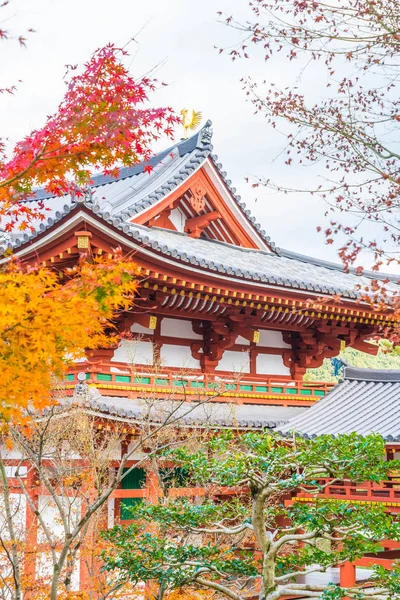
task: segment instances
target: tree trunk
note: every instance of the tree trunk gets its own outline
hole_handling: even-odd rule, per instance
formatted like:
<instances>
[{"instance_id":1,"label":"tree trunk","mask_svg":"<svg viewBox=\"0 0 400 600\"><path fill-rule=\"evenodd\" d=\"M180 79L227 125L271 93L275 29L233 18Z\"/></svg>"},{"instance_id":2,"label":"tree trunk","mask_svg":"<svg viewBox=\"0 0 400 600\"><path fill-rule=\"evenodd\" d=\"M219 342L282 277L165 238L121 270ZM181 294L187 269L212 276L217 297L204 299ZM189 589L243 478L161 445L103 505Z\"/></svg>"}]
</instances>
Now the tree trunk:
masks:
<instances>
[{"instance_id":1,"label":"tree trunk","mask_svg":"<svg viewBox=\"0 0 400 600\"><path fill-rule=\"evenodd\" d=\"M50 596L50 600L57 600L59 584L60 574L60 568L58 563L53 566L53 573L51 587Z\"/></svg>"},{"instance_id":2,"label":"tree trunk","mask_svg":"<svg viewBox=\"0 0 400 600\"><path fill-rule=\"evenodd\" d=\"M259 600L265 600L272 594L276 591L277 587L275 580L275 556L268 552L263 555L263 559L261 577L261 587L259 595Z\"/></svg>"},{"instance_id":3,"label":"tree trunk","mask_svg":"<svg viewBox=\"0 0 400 600\"><path fill-rule=\"evenodd\" d=\"M270 492L267 488L259 490L252 490L252 522L256 538L263 556L261 579L261 587L259 597L260 600L265 600L268 596L276 590L277 586L275 579L275 553L272 552L272 545L265 526L264 510L265 502L268 497Z\"/></svg>"}]
</instances>

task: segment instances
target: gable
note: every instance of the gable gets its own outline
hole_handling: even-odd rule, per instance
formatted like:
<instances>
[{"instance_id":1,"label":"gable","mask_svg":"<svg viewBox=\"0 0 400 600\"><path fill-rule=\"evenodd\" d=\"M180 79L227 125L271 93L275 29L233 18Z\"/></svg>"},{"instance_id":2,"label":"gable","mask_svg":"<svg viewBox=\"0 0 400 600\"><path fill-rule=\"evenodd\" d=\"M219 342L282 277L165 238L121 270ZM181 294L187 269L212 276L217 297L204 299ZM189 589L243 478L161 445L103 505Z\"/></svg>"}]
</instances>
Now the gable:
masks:
<instances>
[{"instance_id":1,"label":"gable","mask_svg":"<svg viewBox=\"0 0 400 600\"><path fill-rule=\"evenodd\" d=\"M142 163L121 169L117 177L94 175L90 189L82 190L77 195L69 194L62 197L53 197L44 190L37 189L34 197L27 202L35 204L39 202L42 215L31 223L32 231L21 232L17 225L12 232L3 233L0 240L1 246L19 246L52 226L66 212L72 210L83 201L92 205L94 211L113 221L158 228L187 233L191 237L223 242L238 247L276 252L275 246L255 219L232 187L215 155L213 154L211 122L207 122L203 128L193 136L157 154L146 164Z\"/></svg>"},{"instance_id":2,"label":"gable","mask_svg":"<svg viewBox=\"0 0 400 600\"><path fill-rule=\"evenodd\" d=\"M270 250L269 246L254 227L253 223L238 205L222 176L211 158L207 157L199 169L176 188L156 203L131 218L130 222L146 226L150 228L157 227L187 234L191 237L223 242L244 248Z\"/></svg>"}]
</instances>

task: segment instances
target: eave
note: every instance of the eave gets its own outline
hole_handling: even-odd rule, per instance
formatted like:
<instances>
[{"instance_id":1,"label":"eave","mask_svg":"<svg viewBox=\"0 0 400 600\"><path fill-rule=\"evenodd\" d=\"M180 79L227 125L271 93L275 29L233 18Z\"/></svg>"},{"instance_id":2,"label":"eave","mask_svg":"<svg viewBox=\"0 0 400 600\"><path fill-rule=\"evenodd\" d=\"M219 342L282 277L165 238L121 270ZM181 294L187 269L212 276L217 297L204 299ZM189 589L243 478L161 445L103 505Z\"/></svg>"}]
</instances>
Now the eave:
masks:
<instances>
[{"instance_id":1,"label":"eave","mask_svg":"<svg viewBox=\"0 0 400 600\"><path fill-rule=\"evenodd\" d=\"M272 277L267 281L260 281L243 273L241 277L222 271L221 265L195 264L187 257L185 261L176 251L151 240L148 234L155 235L155 231L131 226L116 219L106 219L99 213L93 212L92 207L83 203L76 205L73 210L62 216L46 230L40 233L34 238L20 245L15 255L24 261L38 263L52 267L52 252L60 249L60 244L77 229L83 226L89 229L103 241L105 251L109 252L118 245L126 252L134 251L141 266L143 275L146 279L143 284L144 289L150 288L154 290L165 288L164 293L192 296L196 294L206 299L227 306L232 305L254 310L264 311L271 310L282 313L280 323L285 314L295 313L303 315L309 321L316 319L332 319L364 323L368 325L389 325L393 323L389 314L376 314L354 294L353 298L343 297L341 305L331 302L330 296L336 290L329 290L325 293L310 286L294 287L275 281ZM322 300L320 310L313 309L313 301L326 297L326 302Z\"/></svg>"}]
</instances>

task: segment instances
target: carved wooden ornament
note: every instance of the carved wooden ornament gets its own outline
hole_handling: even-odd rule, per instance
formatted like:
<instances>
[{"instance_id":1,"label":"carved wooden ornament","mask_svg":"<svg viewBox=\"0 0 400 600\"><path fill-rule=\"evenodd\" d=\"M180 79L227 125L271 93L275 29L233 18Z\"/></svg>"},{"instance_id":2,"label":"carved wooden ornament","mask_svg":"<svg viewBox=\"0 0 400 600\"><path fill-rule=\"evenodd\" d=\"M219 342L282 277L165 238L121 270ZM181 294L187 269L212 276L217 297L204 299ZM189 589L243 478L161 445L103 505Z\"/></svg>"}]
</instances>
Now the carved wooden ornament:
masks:
<instances>
[{"instance_id":1,"label":"carved wooden ornament","mask_svg":"<svg viewBox=\"0 0 400 600\"><path fill-rule=\"evenodd\" d=\"M202 185L197 182L191 189L192 194L190 199L190 203L196 212L199 212L205 208L205 198L204 198L206 191Z\"/></svg>"}]
</instances>

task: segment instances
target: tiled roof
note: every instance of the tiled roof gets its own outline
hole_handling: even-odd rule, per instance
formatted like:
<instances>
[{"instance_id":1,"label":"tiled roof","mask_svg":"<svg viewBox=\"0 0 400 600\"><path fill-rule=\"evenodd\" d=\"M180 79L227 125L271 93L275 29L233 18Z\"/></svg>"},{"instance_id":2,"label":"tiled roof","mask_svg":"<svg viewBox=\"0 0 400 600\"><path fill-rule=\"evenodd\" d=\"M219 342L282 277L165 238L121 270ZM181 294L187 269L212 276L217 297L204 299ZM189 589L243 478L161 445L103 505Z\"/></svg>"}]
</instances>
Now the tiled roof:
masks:
<instances>
[{"instance_id":1,"label":"tiled roof","mask_svg":"<svg viewBox=\"0 0 400 600\"><path fill-rule=\"evenodd\" d=\"M308 291L327 295L338 294L342 297L354 299L358 298L357 286L361 286L361 289L370 284L370 279L387 278L397 282L398 276L365 272L363 276L358 275L353 271L346 273L340 265L286 251L277 250L272 253L267 251L248 249L217 241L191 237L187 234L154 227L150 228L135 224L124 222L121 218L105 213L91 200L80 202L99 217L128 235L137 243L155 253L202 270L221 274L235 279L251 281L259 284ZM48 220L47 224L40 224L38 232L24 235L14 239L13 247L17 248L57 222L62 220L67 214L77 207L77 205L65 205L62 211L58 211Z\"/></svg>"},{"instance_id":2,"label":"tiled roof","mask_svg":"<svg viewBox=\"0 0 400 600\"><path fill-rule=\"evenodd\" d=\"M241 279L288 288L306 290L323 294L339 294L343 297L357 298L356 285L364 287L370 283L368 276L359 276L353 272L345 273L341 266L289 252L281 254L243 248L221 242L202 239L194 239L185 234L164 229L139 227L132 224L129 234L142 244L148 246L157 252L197 267ZM371 273L369 277L376 278L376 274Z\"/></svg>"},{"instance_id":3,"label":"tiled roof","mask_svg":"<svg viewBox=\"0 0 400 600\"><path fill-rule=\"evenodd\" d=\"M269 238L236 192L218 160L217 156L213 154L211 121L207 121L204 127L191 138L184 140L157 154L147 163L142 163L121 169L118 178L101 175L94 176L90 190L91 194L88 203L101 208L101 212L105 217L126 221L148 208L171 192L188 178L209 158L213 163L242 213L273 250L275 245ZM14 232L8 241L5 235L3 242L9 241L11 247L17 247L51 226L74 207L79 199L69 196L55 197L42 190L37 190L35 196L30 202L43 201L45 220L32 223L35 229L34 234ZM149 174L145 168L149 163L153 168Z\"/></svg>"},{"instance_id":4,"label":"tiled roof","mask_svg":"<svg viewBox=\"0 0 400 600\"><path fill-rule=\"evenodd\" d=\"M83 401L77 393L74 400L92 410L103 414L137 422L143 420L154 422L162 422L167 416L173 412L175 417L182 419L181 423L187 426L202 426L206 424L213 427L239 427L252 429L275 428L284 424L288 419L302 413L307 408L299 407L265 406L259 405L239 405L227 402L215 403L208 403L190 402L180 403L176 401L162 400L155 402L148 402L144 400L109 396L102 396L96 389L90 388ZM71 406L71 400L65 399L61 405Z\"/></svg>"},{"instance_id":5,"label":"tiled roof","mask_svg":"<svg viewBox=\"0 0 400 600\"><path fill-rule=\"evenodd\" d=\"M231 277L280 287L297 289L324 294L340 294L343 298L358 298L357 286L365 287L373 279L389 278L397 282L399 277L367 272L361 277L353 271L346 273L342 266L288 251L278 249L251 215L226 176L216 156L211 154L211 122L207 122L201 130L188 140L184 140L153 157L151 161L154 170L149 174L144 171L144 164L122 169L118 178L95 176L90 198L50 197L39 190L36 195L44 202L46 221L36 223L34 232L17 232L8 239L6 234L0 241L0 254L8 247L17 249L51 227L80 205L84 205L108 223L120 229L139 243L157 253L197 268L223 274ZM251 250L207 239L194 239L184 234L154 227L150 229L126 221L131 217L152 205L178 186L208 159L212 160L237 204L248 219L274 252Z\"/></svg>"},{"instance_id":6,"label":"tiled roof","mask_svg":"<svg viewBox=\"0 0 400 600\"><path fill-rule=\"evenodd\" d=\"M291 419L281 430L284 434L294 431L308 438L324 434L334 435L355 432L364 435L375 432L382 435L386 441L400 442L400 371L386 371L354 368L346 366L344 372L344 381L338 385L323 399L303 413Z\"/></svg>"}]
</instances>

